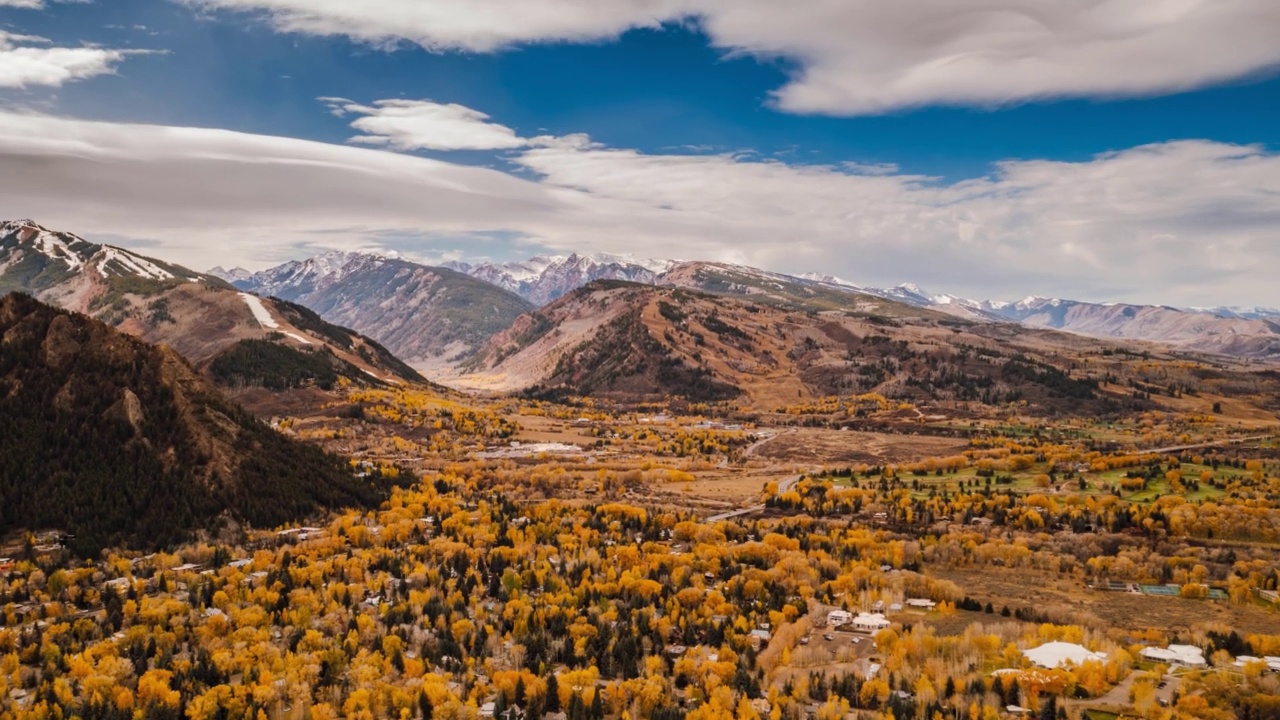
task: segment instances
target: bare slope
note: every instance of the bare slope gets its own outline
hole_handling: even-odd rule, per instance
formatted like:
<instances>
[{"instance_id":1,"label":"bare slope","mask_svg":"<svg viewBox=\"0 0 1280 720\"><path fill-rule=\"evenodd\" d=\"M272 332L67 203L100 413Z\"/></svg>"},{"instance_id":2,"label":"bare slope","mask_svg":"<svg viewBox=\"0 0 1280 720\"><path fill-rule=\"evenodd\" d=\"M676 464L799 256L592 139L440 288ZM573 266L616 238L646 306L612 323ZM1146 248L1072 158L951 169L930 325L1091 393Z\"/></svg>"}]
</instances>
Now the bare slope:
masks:
<instances>
[{"instance_id":1,"label":"bare slope","mask_svg":"<svg viewBox=\"0 0 1280 720\"><path fill-rule=\"evenodd\" d=\"M1104 379L1073 372L1067 354L1101 353L1098 342L1052 332L970 322L881 299L852 298L845 310L831 309L832 298L819 294L810 306L779 288L747 298L669 287L662 288L624 283L593 283L518 321L512 329L496 337L459 383L473 387L554 395L587 395L637 400L677 397L695 401L731 400L769 410L818 397L872 393L918 401L964 401L987 404L1025 403L1041 412L1103 411L1142 403L1126 392L1103 389Z\"/></svg>"}]
</instances>

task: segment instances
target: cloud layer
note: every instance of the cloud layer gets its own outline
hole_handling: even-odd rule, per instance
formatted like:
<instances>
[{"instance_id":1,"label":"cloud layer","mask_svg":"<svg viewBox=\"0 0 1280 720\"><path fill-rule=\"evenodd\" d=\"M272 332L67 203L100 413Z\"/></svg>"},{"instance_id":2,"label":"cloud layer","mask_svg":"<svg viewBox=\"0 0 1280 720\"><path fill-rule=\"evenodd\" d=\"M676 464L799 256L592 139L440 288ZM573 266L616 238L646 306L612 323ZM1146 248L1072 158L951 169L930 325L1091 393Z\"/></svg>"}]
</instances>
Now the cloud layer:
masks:
<instances>
[{"instance_id":1,"label":"cloud layer","mask_svg":"<svg viewBox=\"0 0 1280 720\"><path fill-rule=\"evenodd\" d=\"M127 51L90 47L70 48L49 46L45 38L13 34L0 30L0 88L25 88L34 86L59 87L67 83L113 72L114 66L131 53Z\"/></svg>"},{"instance_id":2,"label":"cloud layer","mask_svg":"<svg viewBox=\"0 0 1280 720\"><path fill-rule=\"evenodd\" d=\"M527 143L508 127L489 121L488 115L458 104L443 104L422 100L382 100L368 106L337 98L322 98L339 117L358 116L350 125L363 134L352 138L352 142L386 147L403 151L426 150L492 150L522 147Z\"/></svg>"},{"instance_id":3,"label":"cloud layer","mask_svg":"<svg viewBox=\"0 0 1280 720\"><path fill-rule=\"evenodd\" d=\"M1102 300L1136 300L1182 304L1274 304L1274 269L1280 266L1280 156L1258 147L1191 141L1144 146L1075 163L1034 160L1002 162L987 176L951 184L877 167L796 165L738 155L653 155L595 144L585 137L542 138L511 157L520 175L373 149L216 130L91 122L0 112L0 217L29 216L67 230L146 241L149 252L200 268L232 261L258 267L317 250L391 245L403 251L449 244L471 255L492 252L492 247L469 246L468 238L515 238L517 255L537 250L607 252L740 262L788 272L820 270L865 283L887 284L910 280L942 290L982 297L1016 297L1034 293Z\"/></svg>"},{"instance_id":4,"label":"cloud layer","mask_svg":"<svg viewBox=\"0 0 1280 720\"><path fill-rule=\"evenodd\" d=\"M986 106L1054 97L1140 96L1175 92L1274 70L1280 61L1275 29L1280 26L1280 3L1268 0L846 0L521 0L181 0L199 7L264 13L280 30L322 35L344 35L359 41L385 45L405 41L436 51L490 52L521 44L544 42L587 42L613 38L630 29L674 23L696 23L717 47L764 57L785 57L798 67L790 82L775 92L776 106L791 112L846 115L873 114L926 105Z\"/></svg>"}]
</instances>

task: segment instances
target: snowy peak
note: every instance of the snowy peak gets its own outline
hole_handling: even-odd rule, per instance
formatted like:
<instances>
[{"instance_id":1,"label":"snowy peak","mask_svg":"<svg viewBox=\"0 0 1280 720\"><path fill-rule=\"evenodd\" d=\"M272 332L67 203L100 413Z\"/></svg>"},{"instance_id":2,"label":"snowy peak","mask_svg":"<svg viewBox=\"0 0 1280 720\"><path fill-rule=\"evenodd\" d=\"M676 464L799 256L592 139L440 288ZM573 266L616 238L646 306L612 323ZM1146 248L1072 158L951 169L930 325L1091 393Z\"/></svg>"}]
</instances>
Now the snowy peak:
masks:
<instances>
[{"instance_id":1,"label":"snowy peak","mask_svg":"<svg viewBox=\"0 0 1280 720\"><path fill-rule=\"evenodd\" d=\"M536 304L546 304L585 284L598 280L623 280L654 285L659 275L674 266L674 261L646 259L607 254L582 254L574 253L567 256L536 256L524 261L503 263L482 263L474 265L463 263L451 264L451 268L511 291Z\"/></svg>"},{"instance_id":2,"label":"snowy peak","mask_svg":"<svg viewBox=\"0 0 1280 720\"><path fill-rule=\"evenodd\" d=\"M260 294L279 295L286 290L304 288L312 289L333 284L367 269L398 260L393 256L362 252L338 251L334 250L300 261L292 261L273 268L232 280L233 284L243 289L249 288Z\"/></svg>"},{"instance_id":3,"label":"snowy peak","mask_svg":"<svg viewBox=\"0 0 1280 720\"><path fill-rule=\"evenodd\" d=\"M801 279L828 285L843 287L855 290L863 290L860 286L834 275L811 272L797 276Z\"/></svg>"},{"instance_id":4,"label":"snowy peak","mask_svg":"<svg viewBox=\"0 0 1280 720\"><path fill-rule=\"evenodd\" d=\"M51 231L30 220L19 220L0 223L0 241L6 249L16 249L22 252L34 252L44 256L49 260L63 264L70 270L77 270L97 252L100 247L71 234Z\"/></svg>"},{"instance_id":5,"label":"snowy peak","mask_svg":"<svg viewBox=\"0 0 1280 720\"><path fill-rule=\"evenodd\" d=\"M200 275L186 269L153 260L121 248L89 242L71 233L52 231L30 220L0 222L0 271L22 264L28 265L28 276L47 271L58 273L90 273L102 279L134 277L154 281L166 281L178 279L198 279Z\"/></svg>"},{"instance_id":6,"label":"snowy peak","mask_svg":"<svg viewBox=\"0 0 1280 720\"><path fill-rule=\"evenodd\" d=\"M151 261L123 250L109 246L102 246L102 249L90 260L94 267L103 277L114 275L123 277L132 275L147 279L161 281L175 279L175 274Z\"/></svg>"},{"instance_id":7,"label":"snowy peak","mask_svg":"<svg viewBox=\"0 0 1280 720\"><path fill-rule=\"evenodd\" d=\"M229 270L219 266L217 266L205 272L206 274L220 279L230 283L233 283L247 280L253 276L253 273L241 267L235 267Z\"/></svg>"}]
</instances>

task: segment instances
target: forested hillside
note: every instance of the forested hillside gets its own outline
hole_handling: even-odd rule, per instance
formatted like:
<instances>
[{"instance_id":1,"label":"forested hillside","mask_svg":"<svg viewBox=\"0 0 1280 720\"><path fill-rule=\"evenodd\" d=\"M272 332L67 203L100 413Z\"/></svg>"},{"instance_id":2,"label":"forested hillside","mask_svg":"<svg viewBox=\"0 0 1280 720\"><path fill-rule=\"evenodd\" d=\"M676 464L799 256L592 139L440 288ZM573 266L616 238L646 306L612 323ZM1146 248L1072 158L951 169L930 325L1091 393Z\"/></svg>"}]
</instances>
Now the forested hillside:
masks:
<instances>
[{"instance_id":1,"label":"forested hillside","mask_svg":"<svg viewBox=\"0 0 1280 720\"><path fill-rule=\"evenodd\" d=\"M84 553L120 543L161 546L229 519L268 527L329 507L365 504L377 500L378 486L353 477L340 459L312 446L293 441L262 424L222 396L172 350L150 346L91 319L49 307L24 295L12 294L0 301L0 439L0 534L17 528L62 530L76 536L74 548Z\"/></svg>"}]
</instances>

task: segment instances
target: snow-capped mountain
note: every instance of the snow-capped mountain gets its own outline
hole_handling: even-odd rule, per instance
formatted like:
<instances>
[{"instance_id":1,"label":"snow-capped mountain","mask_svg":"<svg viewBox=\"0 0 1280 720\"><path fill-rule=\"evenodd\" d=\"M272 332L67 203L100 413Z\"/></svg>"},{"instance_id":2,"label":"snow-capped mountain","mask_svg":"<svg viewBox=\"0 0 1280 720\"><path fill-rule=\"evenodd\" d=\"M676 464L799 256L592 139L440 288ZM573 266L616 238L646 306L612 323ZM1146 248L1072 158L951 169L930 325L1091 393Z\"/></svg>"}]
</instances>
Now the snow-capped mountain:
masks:
<instances>
[{"instance_id":1,"label":"snow-capped mountain","mask_svg":"<svg viewBox=\"0 0 1280 720\"><path fill-rule=\"evenodd\" d=\"M233 283L246 280L252 277L253 273L246 269L239 267L235 267L228 270L218 266L206 271L208 275L221 279L229 283Z\"/></svg>"},{"instance_id":2,"label":"snow-capped mountain","mask_svg":"<svg viewBox=\"0 0 1280 720\"><path fill-rule=\"evenodd\" d=\"M134 277L146 280L161 281L199 279L199 274L116 247L91 243L71 233L52 231L30 220L0 222L0 274L22 274L30 279L32 288L42 290L44 285L66 280L70 275L88 273L100 279Z\"/></svg>"},{"instance_id":3,"label":"snow-capped mountain","mask_svg":"<svg viewBox=\"0 0 1280 720\"><path fill-rule=\"evenodd\" d=\"M1190 311L1207 313L1224 318L1237 318L1253 320L1266 319L1280 319L1280 308L1269 308L1263 307L1245 308L1226 306L1220 306L1211 308L1186 308Z\"/></svg>"},{"instance_id":4,"label":"snow-capped mountain","mask_svg":"<svg viewBox=\"0 0 1280 720\"><path fill-rule=\"evenodd\" d=\"M334 361L383 378L421 379L415 373L370 340L318 320L303 308L242 293L214 277L117 247L90 242L70 233L51 230L29 220L0 223L0 290L25 292L48 304L89 315L147 342L167 345L199 367L209 367L217 358L233 355L241 343L267 341L302 353L323 348Z\"/></svg>"},{"instance_id":5,"label":"snow-capped mountain","mask_svg":"<svg viewBox=\"0 0 1280 720\"><path fill-rule=\"evenodd\" d=\"M1037 296L1031 296L1015 301L972 300L951 295L931 293L909 282L891 289L857 288L861 292L978 321L1012 322L1032 327L1045 328L1098 337L1142 340L1166 343L1200 351L1254 357L1280 356L1280 313L1264 308L1245 309L1227 308L1200 309L1118 303L1097 303Z\"/></svg>"},{"instance_id":6,"label":"snow-capped mountain","mask_svg":"<svg viewBox=\"0 0 1280 720\"><path fill-rule=\"evenodd\" d=\"M575 253L567 256L538 256L522 262L469 264L465 263L450 263L445 266L510 291L538 305L544 305L583 285L596 280L621 280L655 285L659 276L674 265L674 261L637 259L632 257L603 254L582 255Z\"/></svg>"},{"instance_id":7,"label":"snow-capped mountain","mask_svg":"<svg viewBox=\"0 0 1280 720\"><path fill-rule=\"evenodd\" d=\"M426 366L464 356L533 307L517 295L486 282L446 268L424 266L393 255L334 251L304 260L286 263L233 282L237 287L266 296L277 297L304 305L328 320L364 332L407 361Z\"/></svg>"}]
</instances>

